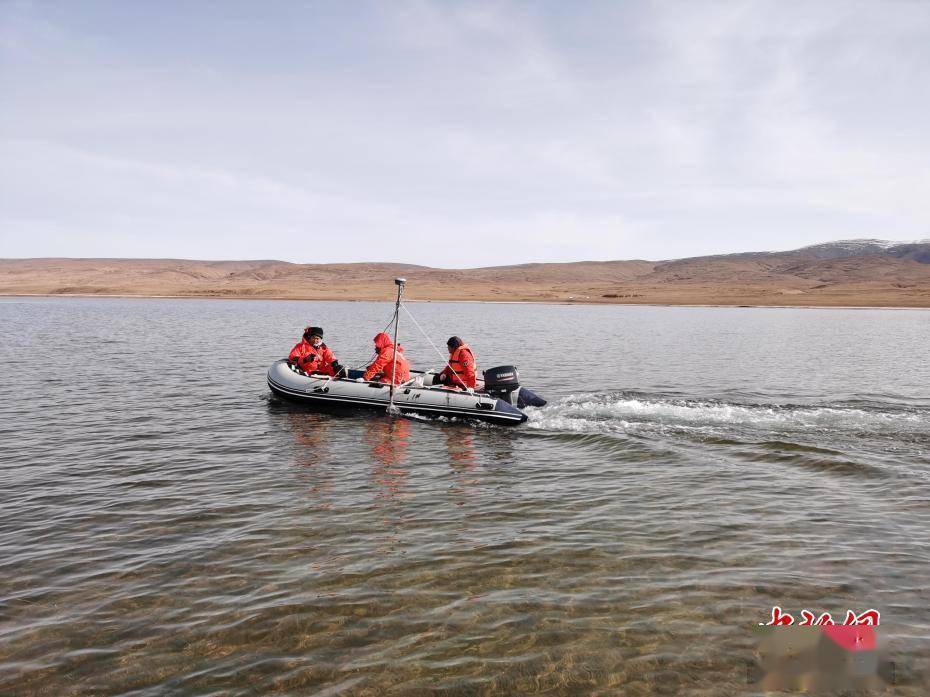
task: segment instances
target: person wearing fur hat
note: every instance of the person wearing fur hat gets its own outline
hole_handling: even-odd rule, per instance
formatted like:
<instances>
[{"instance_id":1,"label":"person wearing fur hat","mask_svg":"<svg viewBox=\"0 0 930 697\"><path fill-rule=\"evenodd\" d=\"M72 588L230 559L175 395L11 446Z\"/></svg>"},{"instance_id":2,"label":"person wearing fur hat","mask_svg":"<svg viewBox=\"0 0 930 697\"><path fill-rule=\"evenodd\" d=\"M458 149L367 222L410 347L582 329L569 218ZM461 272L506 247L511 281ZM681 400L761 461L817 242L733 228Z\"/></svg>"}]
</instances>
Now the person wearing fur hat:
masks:
<instances>
[{"instance_id":1,"label":"person wearing fur hat","mask_svg":"<svg viewBox=\"0 0 930 697\"><path fill-rule=\"evenodd\" d=\"M287 361L306 373L315 373L333 376L339 376L344 370L336 359L333 353L323 342L323 328L310 326L305 328L302 339L292 350Z\"/></svg>"}]
</instances>

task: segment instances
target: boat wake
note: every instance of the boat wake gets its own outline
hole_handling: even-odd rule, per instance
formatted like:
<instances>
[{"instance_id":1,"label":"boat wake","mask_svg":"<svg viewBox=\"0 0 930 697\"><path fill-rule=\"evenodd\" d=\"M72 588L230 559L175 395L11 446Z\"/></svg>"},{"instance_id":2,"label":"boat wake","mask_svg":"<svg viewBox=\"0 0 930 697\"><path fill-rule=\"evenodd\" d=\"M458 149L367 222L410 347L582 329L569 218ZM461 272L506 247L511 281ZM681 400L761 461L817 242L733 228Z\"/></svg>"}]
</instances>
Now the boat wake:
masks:
<instances>
[{"instance_id":1,"label":"boat wake","mask_svg":"<svg viewBox=\"0 0 930 697\"><path fill-rule=\"evenodd\" d=\"M637 434L699 433L706 436L791 435L830 433L850 435L867 434L871 436L893 434L898 438L930 438L930 410L913 406L873 405L839 403L804 405L764 403L743 403L624 392L620 393L595 393L571 395L540 409L530 410L529 428L557 432Z\"/></svg>"}]
</instances>

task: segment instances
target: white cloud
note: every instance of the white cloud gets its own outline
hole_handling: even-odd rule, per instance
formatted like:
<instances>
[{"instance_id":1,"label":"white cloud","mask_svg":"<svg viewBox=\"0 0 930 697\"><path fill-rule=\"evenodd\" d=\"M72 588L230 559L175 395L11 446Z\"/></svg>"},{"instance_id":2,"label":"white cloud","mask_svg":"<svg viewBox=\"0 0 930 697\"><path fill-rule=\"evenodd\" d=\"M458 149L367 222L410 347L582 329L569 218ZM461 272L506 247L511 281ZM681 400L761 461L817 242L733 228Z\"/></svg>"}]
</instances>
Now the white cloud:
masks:
<instances>
[{"instance_id":1,"label":"white cloud","mask_svg":"<svg viewBox=\"0 0 930 697\"><path fill-rule=\"evenodd\" d=\"M930 197L926 116L930 100L930 20L917 3L631 3L567 7L420 1L349 9L296 6L260 13L246 5L230 5L222 16L201 5L181 15L162 7L9 3L0 8L0 87L10 102L0 114L0 256L108 255L307 259L307 249L322 261L400 260L443 266L616 257L664 258L857 236L926 237ZM474 241L472 245L446 245L443 238Z\"/></svg>"}]
</instances>

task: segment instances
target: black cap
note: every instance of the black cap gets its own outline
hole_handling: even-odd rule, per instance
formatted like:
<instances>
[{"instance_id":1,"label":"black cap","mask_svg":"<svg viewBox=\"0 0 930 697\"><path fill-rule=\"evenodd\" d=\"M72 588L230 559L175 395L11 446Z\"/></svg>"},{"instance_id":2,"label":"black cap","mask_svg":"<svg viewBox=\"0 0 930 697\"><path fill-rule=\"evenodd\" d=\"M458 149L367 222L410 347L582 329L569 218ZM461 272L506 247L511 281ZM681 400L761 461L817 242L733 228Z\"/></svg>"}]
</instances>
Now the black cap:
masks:
<instances>
[{"instance_id":1,"label":"black cap","mask_svg":"<svg viewBox=\"0 0 930 697\"><path fill-rule=\"evenodd\" d=\"M464 343L461 338L455 336L451 336L447 342L447 346L454 349L459 347Z\"/></svg>"},{"instance_id":2,"label":"black cap","mask_svg":"<svg viewBox=\"0 0 930 697\"><path fill-rule=\"evenodd\" d=\"M310 336L317 336L323 339L323 329L320 327L310 326L304 331L305 335Z\"/></svg>"}]
</instances>

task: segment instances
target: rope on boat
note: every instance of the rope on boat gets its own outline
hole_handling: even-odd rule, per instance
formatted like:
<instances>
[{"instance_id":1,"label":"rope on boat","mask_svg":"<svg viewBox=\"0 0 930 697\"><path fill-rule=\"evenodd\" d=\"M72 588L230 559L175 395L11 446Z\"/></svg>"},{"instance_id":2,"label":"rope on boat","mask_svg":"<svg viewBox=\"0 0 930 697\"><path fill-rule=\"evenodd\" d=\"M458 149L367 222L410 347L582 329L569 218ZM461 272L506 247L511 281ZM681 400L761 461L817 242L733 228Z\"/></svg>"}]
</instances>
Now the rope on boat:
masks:
<instances>
[{"instance_id":1,"label":"rope on boat","mask_svg":"<svg viewBox=\"0 0 930 697\"><path fill-rule=\"evenodd\" d=\"M366 367L376 358L378 354L376 349L367 360L360 364L354 367L350 367L351 370L358 370ZM393 314L391 320L387 324L381 331L382 334L388 330L394 322Z\"/></svg>"},{"instance_id":2,"label":"rope on boat","mask_svg":"<svg viewBox=\"0 0 930 697\"><path fill-rule=\"evenodd\" d=\"M460 376L451 365L448 358L442 354L442 353L431 340L429 336L409 311L406 306L402 304L401 307L407 314L429 343L446 366L458 377Z\"/></svg>"},{"instance_id":3,"label":"rope on boat","mask_svg":"<svg viewBox=\"0 0 930 697\"><path fill-rule=\"evenodd\" d=\"M445 366L457 377L460 376L451 365L447 357L432 341L429 335L412 314L404 303L399 302L399 299L391 318L382 330L383 334L398 320L398 308L403 309L411 320L439 357ZM370 364L373 359L377 357L378 353L376 349L366 361L350 369L354 370L358 370L363 368ZM395 325L395 346L396 344L396 327Z\"/></svg>"}]
</instances>

